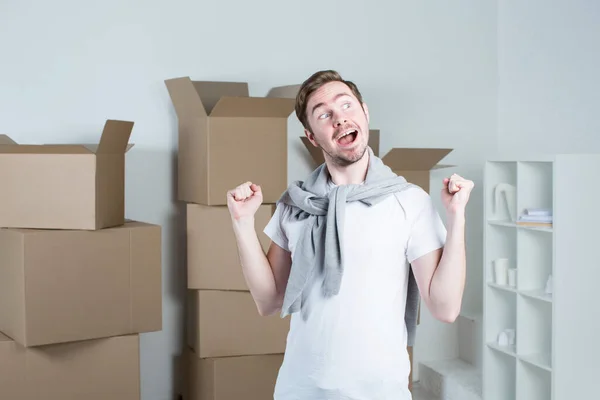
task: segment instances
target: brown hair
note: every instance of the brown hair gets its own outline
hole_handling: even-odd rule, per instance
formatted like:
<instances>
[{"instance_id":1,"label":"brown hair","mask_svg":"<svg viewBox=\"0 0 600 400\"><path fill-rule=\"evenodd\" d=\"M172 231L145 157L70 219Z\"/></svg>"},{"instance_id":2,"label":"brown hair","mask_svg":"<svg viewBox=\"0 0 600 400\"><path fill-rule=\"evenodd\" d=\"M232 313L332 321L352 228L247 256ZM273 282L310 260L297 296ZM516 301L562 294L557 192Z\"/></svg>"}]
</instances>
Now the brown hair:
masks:
<instances>
[{"instance_id":1,"label":"brown hair","mask_svg":"<svg viewBox=\"0 0 600 400\"><path fill-rule=\"evenodd\" d=\"M362 108L363 105L363 99L361 94L356 85L350 81L344 80L338 72L333 70L322 70L324 71L319 71L310 76L306 81L304 81L296 97L296 102L295 109L296 115L304 127L306 129L310 131L306 110L308 101L311 95L322 86L331 82L341 82L347 85L353 94L358 100Z\"/></svg>"}]
</instances>

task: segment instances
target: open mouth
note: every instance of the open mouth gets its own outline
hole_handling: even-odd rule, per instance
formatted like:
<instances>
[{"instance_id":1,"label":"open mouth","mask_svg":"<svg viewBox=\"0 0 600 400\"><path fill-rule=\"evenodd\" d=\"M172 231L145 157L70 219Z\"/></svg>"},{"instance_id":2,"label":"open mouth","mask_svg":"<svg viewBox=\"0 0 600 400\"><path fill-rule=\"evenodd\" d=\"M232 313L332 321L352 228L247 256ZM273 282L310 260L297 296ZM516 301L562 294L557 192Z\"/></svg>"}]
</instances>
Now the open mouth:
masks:
<instances>
[{"instance_id":1,"label":"open mouth","mask_svg":"<svg viewBox=\"0 0 600 400\"><path fill-rule=\"evenodd\" d=\"M356 139L358 134L357 130L349 130L344 133L337 138L337 143L343 146L347 146L353 143Z\"/></svg>"}]
</instances>

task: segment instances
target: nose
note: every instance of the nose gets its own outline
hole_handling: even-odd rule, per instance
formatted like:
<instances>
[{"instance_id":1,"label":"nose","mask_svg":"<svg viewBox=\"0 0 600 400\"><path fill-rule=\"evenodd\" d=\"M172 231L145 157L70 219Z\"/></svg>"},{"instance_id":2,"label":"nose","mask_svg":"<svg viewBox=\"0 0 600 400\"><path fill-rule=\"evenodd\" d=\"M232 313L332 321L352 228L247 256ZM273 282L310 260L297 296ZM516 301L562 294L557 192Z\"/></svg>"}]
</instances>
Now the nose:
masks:
<instances>
[{"instance_id":1,"label":"nose","mask_svg":"<svg viewBox=\"0 0 600 400\"><path fill-rule=\"evenodd\" d=\"M346 123L347 121L347 120L344 116L340 115L336 115L338 116L335 116L334 121L335 121L334 126L338 127Z\"/></svg>"}]
</instances>

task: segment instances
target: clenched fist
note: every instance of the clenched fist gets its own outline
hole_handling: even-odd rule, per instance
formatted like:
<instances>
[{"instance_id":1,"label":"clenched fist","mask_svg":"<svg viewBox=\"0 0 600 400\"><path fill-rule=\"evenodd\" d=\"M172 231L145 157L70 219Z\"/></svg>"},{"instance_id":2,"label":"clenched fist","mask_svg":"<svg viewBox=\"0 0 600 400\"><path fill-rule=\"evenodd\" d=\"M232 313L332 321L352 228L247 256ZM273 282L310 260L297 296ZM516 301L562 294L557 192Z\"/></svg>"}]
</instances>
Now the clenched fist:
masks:
<instances>
[{"instance_id":1,"label":"clenched fist","mask_svg":"<svg viewBox=\"0 0 600 400\"><path fill-rule=\"evenodd\" d=\"M453 175L443 180L442 197L442 202L448 213L454 214L457 213L463 213L468 202L471 192L474 187L474 183L470 180L468 180L454 173Z\"/></svg>"},{"instance_id":2,"label":"clenched fist","mask_svg":"<svg viewBox=\"0 0 600 400\"><path fill-rule=\"evenodd\" d=\"M252 183L253 182L246 182L227 192L227 204L231 215L233 219L238 220L253 217L263 200L262 192L260 186Z\"/></svg>"}]
</instances>

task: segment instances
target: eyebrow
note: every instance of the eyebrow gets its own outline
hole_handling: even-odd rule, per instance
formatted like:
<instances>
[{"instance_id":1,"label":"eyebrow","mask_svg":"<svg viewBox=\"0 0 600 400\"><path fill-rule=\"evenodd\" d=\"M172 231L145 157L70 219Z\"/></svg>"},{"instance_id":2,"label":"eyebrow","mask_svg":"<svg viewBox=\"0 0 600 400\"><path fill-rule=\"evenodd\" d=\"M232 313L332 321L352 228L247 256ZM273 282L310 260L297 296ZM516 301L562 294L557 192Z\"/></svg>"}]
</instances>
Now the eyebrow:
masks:
<instances>
[{"instance_id":1,"label":"eyebrow","mask_svg":"<svg viewBox=\"0 0 600 400\"><path fill-rule=\"evenodd\" d=\"M311 114L315 114L313 113L320 107L326 105L324 104L326 103L322 102L317 104L312 108ZM346 96L350 96L348 93L344 92L343 92L336 95L333 100L334 101L338 100L341 97Z\"/></svg>"}]
</instances>

